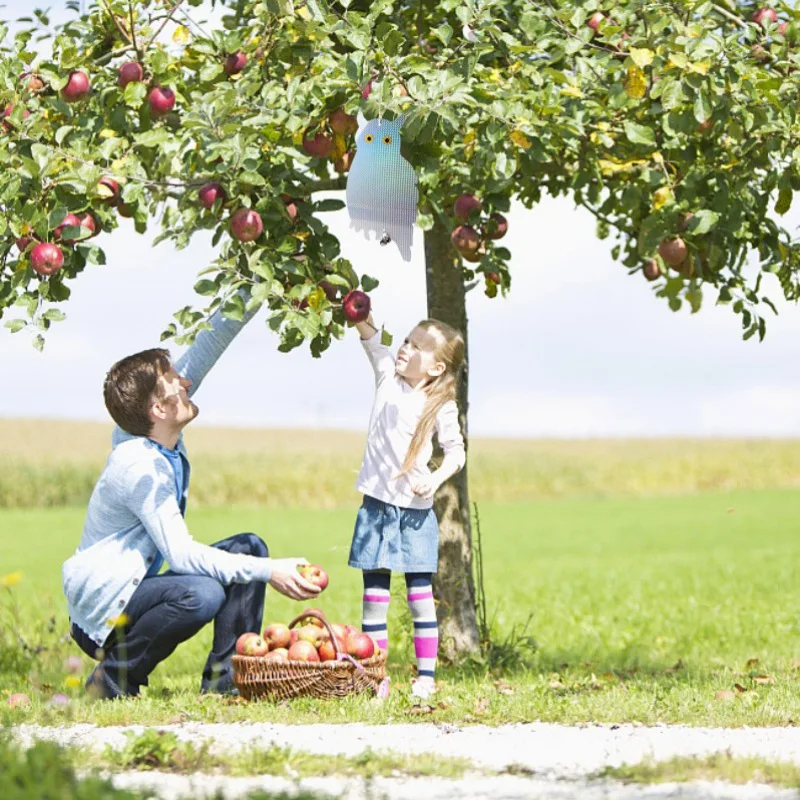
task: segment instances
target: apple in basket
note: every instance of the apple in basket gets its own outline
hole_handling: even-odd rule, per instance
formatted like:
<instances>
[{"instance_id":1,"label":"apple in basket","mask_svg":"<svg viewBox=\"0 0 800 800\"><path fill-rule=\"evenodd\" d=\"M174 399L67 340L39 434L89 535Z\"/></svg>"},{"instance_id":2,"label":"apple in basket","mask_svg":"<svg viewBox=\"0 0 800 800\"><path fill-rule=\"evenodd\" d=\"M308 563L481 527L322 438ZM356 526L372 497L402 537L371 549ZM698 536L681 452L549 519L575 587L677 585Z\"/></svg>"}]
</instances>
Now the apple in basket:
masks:
<instances>
[{"instance_id":1,"label":"apple in basket","mask_svg":"<svg viewBox=\"0 0 800 800\"><path fill-rule=\"evenodd\" d=\"M346 630L346 626L338 623L331 624L331 628L338 641L346 641L348 635Z\"/></svg>"},{"instance_id":2,"label":"apple in basket","mask_svg":"<svg viewBox=\"0 0 800 800\"><path fill-rule=\"evenodd\" d=\"M320 628L324 628L324 623L318 617L309 615L309 616L300 618L300 623L304 625L313 625ZM305 609L305 612L314 612L322 614L321 610L316 608Z\"/></svg>"},{"instance_id":3,"label":"apple in basket","mask_svg":"<svg viewBox=\"0 0 800 800\"><path fill-rule=\"evenodd\" d=\"M300 640L293 644L288 651L288 661L315 662L319 662L319 656L313 644L308 641Z\"/></svg>"},{"instance_id":4,"label":"apple in basket","mask_svg":"<svg viewBox=\"0 0 800 800\"><path fill-rule=\"evenodd\" d=\"M280 648L287 648L291 643L291 632L287 625L280 623L272 623L264 631L263 637L268 643L271 651Z\"/></svg>"},{"instance_id":5,"label":"apple in basket","mask_svg":"<svg viewBox=\"0 0 800 800\"><path fill-rule=\"evenodd\" d=\"M351 656L357 659L362 660L370 658L374 655L375 647L374 639L365 633L357 633L347 638L347 653Z\"/></svg>"},{"instance_id":6,"label":"apple in basket","mask_svg":"<svg viewBox=\"0 0 800 800\"><path fill-rule=\"evenodd\" d=\"M328 661L336 659L336 650L333 641L329 638L321 643L318 649L318 653L321 661ZM345 653L348 651L344 641L337 637L337 643L340 652Z\"/></svg>"},{"instance_id":7,"label":"apple in basket","mask_svg":"<svg viewBox=\"0 0 800 800\"><path fill-rule=\"evenodd\" d=\"M283 663L288 661L288 649L285 647L280 647L272 651L271 650L267 657L274 661Z\"/></svg>"},{"instance_id":8,"label":"apple in basket","mask_svg":"<svg viewBox=\"0 0 800 800\"><path fill-rule=\"evenodd\" d=\"M290 645L293 644L299 640L299 636L298 631L296 628L290 630Z\"/></svg>"},{"instance_id":9,"label":"apple in basket","mask_svg":"<svg viewBox=\"0 0 800 800\"><path fill-rule=\"evenodd\" d=\"M326 638L327 632L313 625L305 625L297 629L298 633L298 640L310 643L315 648Z\"/></svg>"},{"instance_id":10,"label":"apple in basket","mask_svg":"<svg viewBox=\"0 0 800 800\"><path fill-rule=\"evenodd\" d=\"M246 649L248 641L253 637L260 638L258 633L252 632L246 632L238 637L235 647L235 652L239 655L249 655Z\"/></svg>"}]
</instances>

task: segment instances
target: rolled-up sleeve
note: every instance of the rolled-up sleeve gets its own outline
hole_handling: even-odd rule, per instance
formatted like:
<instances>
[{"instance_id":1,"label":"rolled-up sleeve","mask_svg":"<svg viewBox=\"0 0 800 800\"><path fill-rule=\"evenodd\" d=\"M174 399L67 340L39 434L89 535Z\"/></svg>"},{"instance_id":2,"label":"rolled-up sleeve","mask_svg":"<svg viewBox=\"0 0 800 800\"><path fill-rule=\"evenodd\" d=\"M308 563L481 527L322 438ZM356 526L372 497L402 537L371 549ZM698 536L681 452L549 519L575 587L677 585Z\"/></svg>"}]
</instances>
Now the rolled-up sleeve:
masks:
<instances>
[{"instance_id":1,"label":"rolled-up sleeve","mask_svg":"<svg viewBox=\"0 0 800 800\"><path fill-rule=\"evenodd\" d=\"M460 469L464 467L466 460L466 455L464 441L460 426L458 406L454 401L449 401L442 406L437 415L436 422L437 438L445 456L455 461Z\"/></svg>"}]
</instances>

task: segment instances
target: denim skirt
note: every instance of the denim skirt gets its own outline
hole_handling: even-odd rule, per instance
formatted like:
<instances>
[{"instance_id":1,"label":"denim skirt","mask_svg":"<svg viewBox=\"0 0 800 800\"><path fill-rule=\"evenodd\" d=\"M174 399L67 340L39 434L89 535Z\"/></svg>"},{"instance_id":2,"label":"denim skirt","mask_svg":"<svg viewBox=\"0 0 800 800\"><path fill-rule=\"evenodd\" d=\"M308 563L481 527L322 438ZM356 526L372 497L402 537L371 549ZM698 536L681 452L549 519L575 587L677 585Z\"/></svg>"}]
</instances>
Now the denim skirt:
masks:
<instances>
[{"instance_id":1,"label":"denim skirt","mask_svg":"<svg viewBox=\"0 0 800 800\"><path fill-rule=\"evenodd\" d=\"M433 573L437 571L439 528L433 509L402 508L365 495L358 513L348 562L350 566L363 570L389 570L400 573L412 573L416 572Z\"/></svg>"}]
</instances>

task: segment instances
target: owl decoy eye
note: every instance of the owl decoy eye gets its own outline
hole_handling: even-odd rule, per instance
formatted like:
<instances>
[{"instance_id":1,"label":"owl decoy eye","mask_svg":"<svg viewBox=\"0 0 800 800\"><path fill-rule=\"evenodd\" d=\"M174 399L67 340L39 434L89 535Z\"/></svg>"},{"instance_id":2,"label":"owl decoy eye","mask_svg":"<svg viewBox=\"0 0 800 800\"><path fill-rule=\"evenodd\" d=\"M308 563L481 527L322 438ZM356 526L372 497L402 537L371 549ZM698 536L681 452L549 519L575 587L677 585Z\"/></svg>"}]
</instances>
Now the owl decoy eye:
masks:
<instances>
[{"instance_id":1,"label":"owl decoy eye","mask_svg":"<svg viewBox=\"0 0 800 800\"><path fill-rule=\"evenodd\" d=\"M390 145L392 142L392 138L390 135L385 135L387 136L384 136L382 142L386 145Z\"/></svg>"},{"instance_id":2,"label":"owl decoy eye","mask_svg":"<svg viewBox=\"0 0 800 800\"><path fill-rule=\"evenodd\" d=\"M374 139L374 138L373 134L367 134L365 137L365 141L368 143L372 143Z\"/></svg>"}]
</instances>

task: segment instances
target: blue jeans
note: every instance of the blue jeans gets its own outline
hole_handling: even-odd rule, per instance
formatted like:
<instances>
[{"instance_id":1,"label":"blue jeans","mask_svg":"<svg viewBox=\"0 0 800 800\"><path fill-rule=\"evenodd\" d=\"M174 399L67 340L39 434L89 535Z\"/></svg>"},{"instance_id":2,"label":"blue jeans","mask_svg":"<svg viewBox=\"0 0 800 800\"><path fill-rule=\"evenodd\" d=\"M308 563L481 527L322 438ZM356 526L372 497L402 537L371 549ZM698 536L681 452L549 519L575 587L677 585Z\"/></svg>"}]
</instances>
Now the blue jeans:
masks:
<instances>
[{"instance_id":1,"label":"blue jeans","mask_svg":"<svg viewBox=\"0 0 800 800\"><path fill-rule=\"evenodd\" d=\"M106 699L139 694L140 687L148 685L149 674L182 643L192 637L209 622L214 621L213 645L202 673L201 691L227 693L233 690L233 671L231 661L238 636L245 632L261 630L266 584L260 581L224 586L214 578L198 575L178 575L170 571L157 576L144 578L133 594L124 612L129 622L114 630L100 649L74 622L71 627L72 638L86 654L100 662L87 681L87 691ZM264 557L269 556L266 544L256 534L242 533L216 543L212 546L228 552Z\"/></svg>"}]
</instances>

